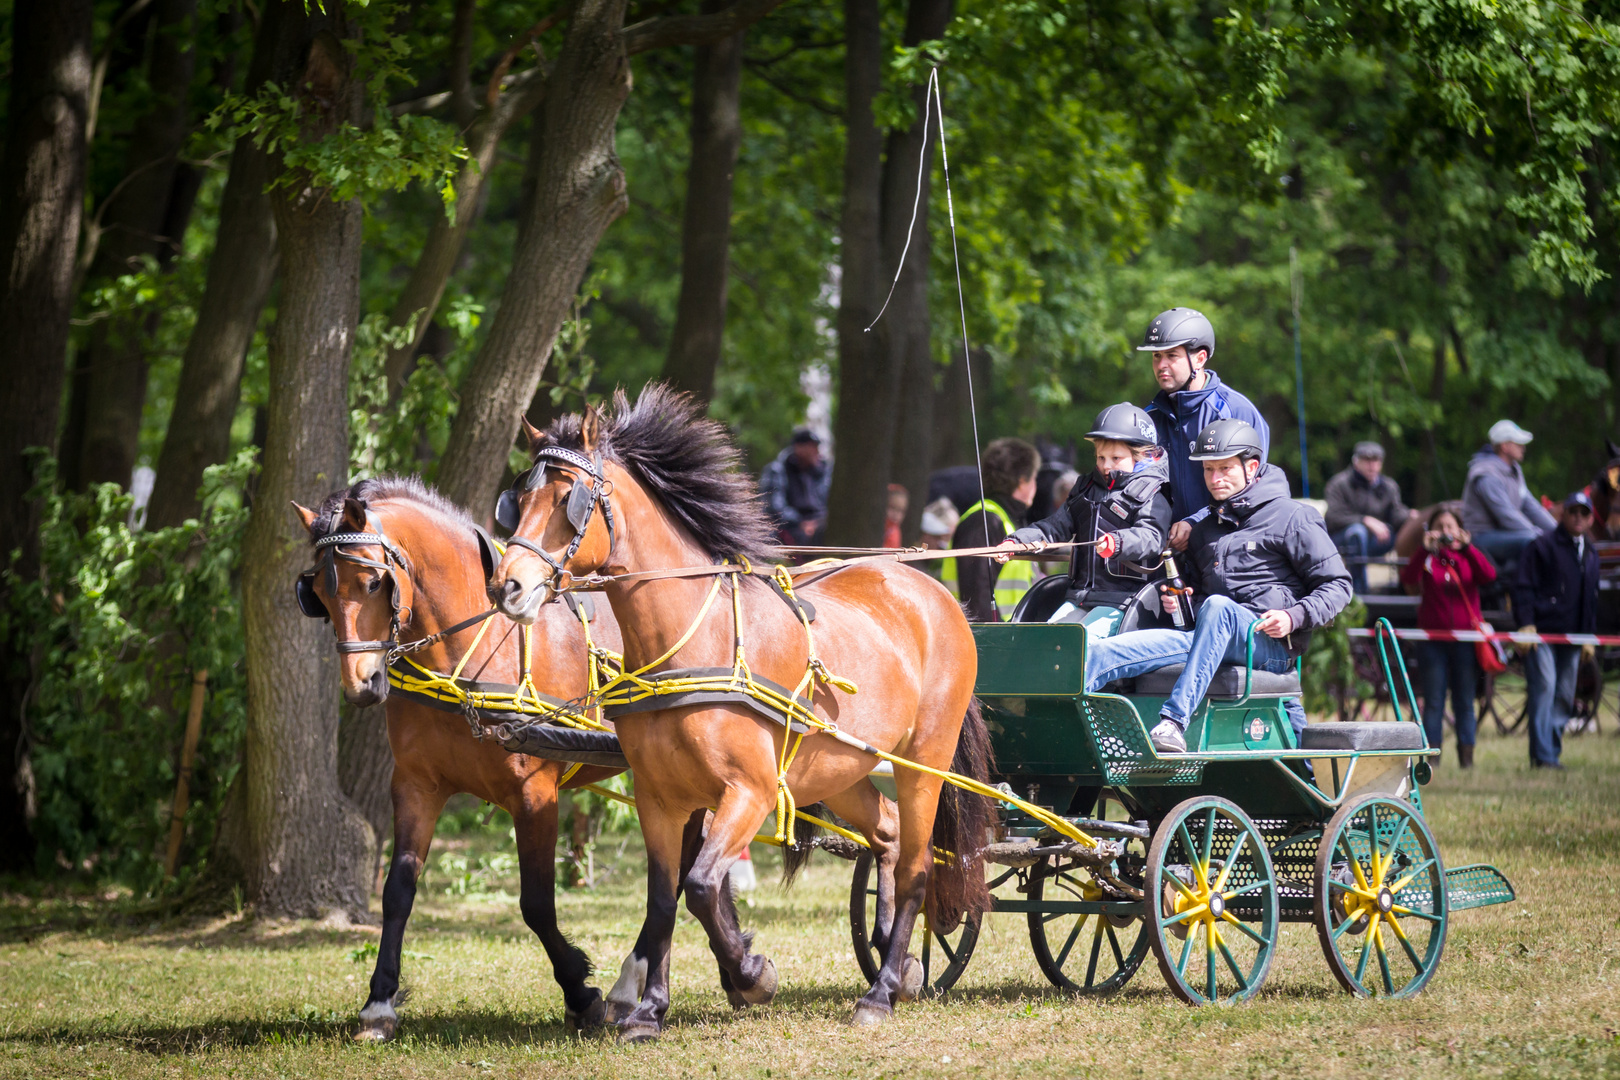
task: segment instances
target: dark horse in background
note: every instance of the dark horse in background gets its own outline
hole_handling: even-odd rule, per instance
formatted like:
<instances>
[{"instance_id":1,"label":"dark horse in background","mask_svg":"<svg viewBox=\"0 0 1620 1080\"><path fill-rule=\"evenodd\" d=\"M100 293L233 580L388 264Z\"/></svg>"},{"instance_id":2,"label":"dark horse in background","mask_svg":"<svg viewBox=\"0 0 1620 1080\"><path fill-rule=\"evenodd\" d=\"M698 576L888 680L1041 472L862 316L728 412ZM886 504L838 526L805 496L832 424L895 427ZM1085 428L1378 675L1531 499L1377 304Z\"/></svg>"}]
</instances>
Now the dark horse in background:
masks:
<instances>
[{"instance_id":1,"label":"dark horse in background","mask_svg":"<svg viewBox=\"0 0 1620 1080\"><path fill-rule=\"evenodd\" d=\"M387 730L395 764L392 782L394 849L382 897L383 927L378 957L355 1039L380 1042L392 1037L399 1023L401 943L438 818L451 795L464 791L505 809L513 818L520 869L522 917L543 944L564 997L567 1023L574 1030L601 1024L604 1008L601 992L588 984L592 963L558 928L554 899L559 781L569 764L505 751L493 738L474 739L460 710L447 711L390 693L381 647L340 653L343 692L351 703L365 707L386 699ZM495 554L464 512L414 478L367 480L327 498L317 512L294 505L313 542L336 533L379 533L378 544L344 544L331 573L317 572L311 582L340 642L381 644L388 638L397 612L401 640L424 639L488 609L486 578ZM579 618L564 604L549 605L533 623L532 676L540 692L569 701L589 691L584 632ZM478 682L516 684L522 679L519 628L496 615L460 674ZM450 673L472 647L479 627L472 625L412 655L424 668ZM616 651L622 646L616 622L601 603L592 624L593 642ZM613 775L617 769L583 765L564 786L576 787ZM384 537L405 562L396 565L381 542Z\"/></svg>"},{"instance_id":2,"label":"dark horse in background","mask_svg":"<svg viewBox=\"0 0 1620 1080\"><path fill-rule=\"evenodd\" d=\"M751 674L793 689L812 660L805 624L762 575L659 573L741 556L768 570L771 531L730 439L691 397L654 385L632 407L621 392L606 423L593 412L560 420L545 434L529 429L537 463L517 492L522 517L489 587L502 611L519 622L543 621L567 579L598 571L645 576L607 583L604 589L625 637L625 670L686 668L731 671L742 642ZM638 811L648 854L648 913L642 936L610 998L634 1005L620 1021L621 1039L657 1038L669 1005L669 952L679 894L704 927L734 1003L770 1001L778 984L773 964L752 950L725 887L730 867L777 806L778 774L789 732L736 698L616 714L615 728L637 780ZM795 592L815 605L814 646L826 669L859 688L818 678L806 693L816 712L854 739L938 770L953 768L983 780L988 768L988 737L972 696L978 662L974 639L961 608L939 583L911 567L880 559L798 577ZM927 772L896 767L897 809L867 779L877 760L870 754L820 733L808 735L792 760L785 781L800 806L820 801L866 835L891 886L880 885L875 941L884 959L878 978L854 1011L855 1023L879 1023L914 992L921 969L907 949L926 900L935 930L990 905L977 852L983 845L988 806ZM689 819L711 806L715 813L688 872L682 859ZM934 867L934 845L952 854Z\"/></svg>"}]
</instances>

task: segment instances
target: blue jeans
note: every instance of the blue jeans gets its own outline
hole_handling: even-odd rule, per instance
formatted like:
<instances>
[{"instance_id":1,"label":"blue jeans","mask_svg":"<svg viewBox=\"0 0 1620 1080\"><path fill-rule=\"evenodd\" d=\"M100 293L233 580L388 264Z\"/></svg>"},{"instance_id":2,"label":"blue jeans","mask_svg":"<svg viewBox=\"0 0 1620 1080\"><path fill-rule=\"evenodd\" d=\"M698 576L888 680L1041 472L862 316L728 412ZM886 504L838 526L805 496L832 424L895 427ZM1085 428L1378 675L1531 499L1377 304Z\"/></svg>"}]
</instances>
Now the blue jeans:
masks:
<instances>
[{"instance_id":1,"label":"blue jeans","mask_svg":"<svg viewBox=\"0 0 1620 1080\"><path fill-rule=\"evenodd\" d=\"M1572 714L1581 646L1541 644L1524 655L1528 695L1530 760L1534 763L1557 763L1561 752L1562 731Z\"/></svg>"},{"instance_id":2,"label":"blue jeans","mask_svg":"<svg viewBox=\"0 0 1620 1080\"><path fill-rule=\"evenodd\" d=\"M1225 596L1209 596L1198 609L1195 630L1153 629L1128 632L1088 644L1086 691L1091 694L1115 679L1130 678L1171 664L1182 663L1186 666L1161 710L1161 716L1185 730L1192 714L1205 695L1217 668L1224 663L1243 665L1246 661L1247 630L1259 617ZM1254 668L1276 674L1285 674L1295 663L1283 641L1259 633L1255 639ZM1296 734L1304 725L1304 715L1297 702L1291 702L1288 711Z\"/></svg>"},{"instance_id":3,"label":"blue jeans","mask_svg":"<svg viewBox=\"0 0 1620 1080\"><path fill-rule=\"evenodd\" d=\"M1492 530L1471 534L1472 543L1491 557L1499 567L1504 563L1514 563L1524 547L1541 535L1540 530Z\"/></svg>"},{"instance_id":4,"label":"blue jeans","mask_svg":"<svg viewBox=\"0 0 1620 1080\"><path fill-rule=\"evenodd\" d=\"M1446 696L1449 687L1459 745L1473 746L1476 740L1476 721L1474 707L1476 669L1475 646L1470 642L1452 642L1425 641L1420 660L1423 691L1423 721L1429 745L1437 750L1441 747Z\"/></svg>"},{"instance_id":5,"label":"blue jeans","mask_svg":"<svg viewBox=\"0 0 1620 1080\"><path fill-rule=\"evenodd\" d=\"M1331 535L1332 540L1341 553L1348 558L1357 560L1380 556L1388 552L1393 548L1396 532L1392 527L1387 541L1378 541L1364 523L1356 522ZM1367 592L1366 565L1364 561L1351 561L1348 565L1356 594Z\"/></svg>"}]
</instances>

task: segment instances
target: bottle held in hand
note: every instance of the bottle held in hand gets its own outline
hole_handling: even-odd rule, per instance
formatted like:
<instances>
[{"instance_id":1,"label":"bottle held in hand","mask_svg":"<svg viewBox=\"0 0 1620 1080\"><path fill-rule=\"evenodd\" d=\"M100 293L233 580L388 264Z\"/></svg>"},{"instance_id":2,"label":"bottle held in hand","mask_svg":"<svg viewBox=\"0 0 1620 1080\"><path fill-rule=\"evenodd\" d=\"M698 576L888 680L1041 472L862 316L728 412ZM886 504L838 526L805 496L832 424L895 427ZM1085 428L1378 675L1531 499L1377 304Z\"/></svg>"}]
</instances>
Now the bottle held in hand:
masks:
<instances>
[{"instance_id":1,"label":"bottle held in hand","mask_svg":"<svg viewBox=\"0 0 1620 1080\"><path fill-rule=\"evenodd\" d=\"M1192 627L1194 619L1190 598L1190 591L1181 576L1172 551L1168 549L1161 555L1168 580L1161 586L1161 592L1173 597L1170 614L1175 629L1185 630Z\"/></svg>"}]
</instances>

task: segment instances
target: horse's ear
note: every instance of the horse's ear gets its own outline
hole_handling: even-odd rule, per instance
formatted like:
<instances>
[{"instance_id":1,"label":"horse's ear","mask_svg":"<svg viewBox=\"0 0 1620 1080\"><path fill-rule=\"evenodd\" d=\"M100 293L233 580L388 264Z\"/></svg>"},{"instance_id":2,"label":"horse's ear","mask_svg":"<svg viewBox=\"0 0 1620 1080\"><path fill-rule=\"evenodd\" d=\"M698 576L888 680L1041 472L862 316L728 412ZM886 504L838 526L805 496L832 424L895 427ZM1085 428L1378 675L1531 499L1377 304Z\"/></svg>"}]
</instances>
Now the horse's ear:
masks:
<instances>
[{"instance_id":1,"label":"horse's ear","mask_svg":"<svg viewBox=\"0 0 1620 1080\"><path fill-rule=\"evenodd\" d=\"M527 416L522 416L521 421L523 430L527 438L531 453L547 440L545 433L530 422Z\"/></svg>"},{"instance_id":2,"label":"horse's ear","mask_svg":"<svg viewBox=\"0 0 1620 1080\"><path fill-rule=\"evenodd\" d=\"M595 405L587 405L583 415L581 426L581 434L583 449L587 454L594 451L601 435L601 416Z\"/></svg>"},{"instance_id":3,"label":"horse's ear","mask_svg":"<svg viewBox=\"0 0 1620 1080\"><path fill-rule=\"evenodd\" d=\"M1618 444L1612 439L1606 438L1605 441L1609 459L1613 460L1620 457L1620 444Z\"/></svg>"},{"instance_id":4,"label":"horse's ear","mask_svg":"<svg viewBox=\"0 0 1620 1080\"><path fill-rule=\"evenodd\" d=\"M317 512L303 506L294 501L290 505L307 531L313 532L315 523L318 518Z\"/></svg>"},{"instance_id":5,"label":"horse's ear","mask_svg":"<svg viewBox=\"0 0 1620 1080\"><path fill-rule=\"evenodd\" d=\"M345 527L350 531L364 531L367 520L365 505L357 499L350 497L345 500L342 520Z\"/></svg>"}]
</instances>

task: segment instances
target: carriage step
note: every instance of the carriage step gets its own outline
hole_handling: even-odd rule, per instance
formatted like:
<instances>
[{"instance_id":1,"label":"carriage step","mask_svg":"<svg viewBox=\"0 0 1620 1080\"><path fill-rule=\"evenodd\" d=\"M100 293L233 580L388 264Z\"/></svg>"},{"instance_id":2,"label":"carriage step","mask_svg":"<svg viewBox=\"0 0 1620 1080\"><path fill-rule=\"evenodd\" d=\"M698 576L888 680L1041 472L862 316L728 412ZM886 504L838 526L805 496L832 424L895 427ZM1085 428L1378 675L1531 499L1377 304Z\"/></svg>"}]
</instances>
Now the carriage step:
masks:
<instances>
[{"instance_id":1,"label":"carriage step","mask_svg":"<svg viewBox=\"0 0 1620 1080\"><path fill-rule=\"evenodd\" d=\"M1450 909L1456 911L1512 902L1517 898L1511 884L1501 872L1489 864L1475 864L1446 870L1447 890Z\"/></svg>"}]
</instances>

